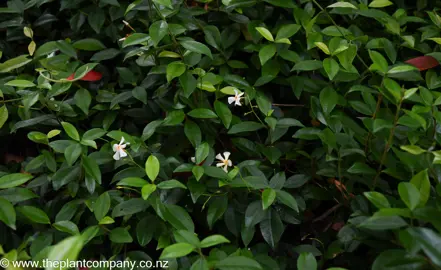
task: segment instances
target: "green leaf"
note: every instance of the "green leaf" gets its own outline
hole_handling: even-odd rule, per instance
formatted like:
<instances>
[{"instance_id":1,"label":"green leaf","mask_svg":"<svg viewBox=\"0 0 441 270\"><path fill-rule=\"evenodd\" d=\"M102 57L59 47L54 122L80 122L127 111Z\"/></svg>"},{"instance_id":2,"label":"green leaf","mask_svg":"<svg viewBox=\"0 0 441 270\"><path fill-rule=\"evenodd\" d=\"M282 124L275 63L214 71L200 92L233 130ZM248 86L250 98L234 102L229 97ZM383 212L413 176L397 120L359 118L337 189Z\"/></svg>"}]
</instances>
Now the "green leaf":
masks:
<instances>
[{"instance_id":1,"label":"green leaf","mask_svg":"<svg viewBox=\"0 0 441 270\"><path fill-rule=\"evenodd\" d=\"M372 168L366 164L361 162L356 162L347 170L349 173L356 174L375 175L376 171Z\"/></svg>"},{"instance_id":2,"label":"green leaf","mask_svg":"<svg viewBox=\"0 0 441 270\"><path fill-rule=\"evenodd\" d=\"M408 225L404 219L398 216L373 216L365 220L360 224L359 223L359 227L372 230L387 230L398 229L402 227L404 227Z\"/></svg>"},{"instance_id":3,"label":"green leaf","mask_svg":"<svg viewBox=\"0 0 441 270\"><path fill-rule=\"evenodd\" d=\"M388 64L386 59L378 52L371 50L369 50L369 55L373 63L373 64L370 69L373 70L378 70L385 74L387 73L388 69Z\"/></svg>"},{"instance_id":4,"label":"green leaf","mask_svg":"<svg viewBox=\"0 0 441 270\"><path fill-rule=\"evenodd\" d=\"M8 82L5 85L16 87L25 88L33 87L36 86L33 82L26 80L12 80Z\"/></svg>"},{"instance_id":5,"label":"green leaf","mask_svg":"<svg viewBox=\"0 0 441 270\"><path fill-rule=\"evenodd\" d=\"M81 89L77 90L74 97L76 106L77 106L83 111L85 115L88 115L89 113L89 107L91 103L92 99L91 95L90 95L89 91L83 88L79 88Z\"/></svg>"},{"instance_id":6,"label":"green leaf","mask_svg":"<svg viewBox=\"0 0 441 270\"><path fill-rule=\"evenodd\" d=\"M324 69L328 76L330 80L334 80L333 79L337 74L338 73L340 68L338 62L331 58L327 58L323 60L323 65Z\"/></svg>"},{"instance_id":7,"label":"green leaf","mask_svg":"<svg viewBox=\"0 0 441 270\"><path fill-rule=\"evenodd\" d=\"M226 104L217 100L214 103L214 108L216 113L219 117L227 130L229 128L232 120L232 115L231 111ZM234 90L233 93L234 95Z\"/></svg>"},{"instance_id":8,"label":"green leaf","mask_svg":"<svg viewBox=\"0 0 441 270\"><path fill-rule=\"evenodd\" d=\"M179 206L175 205L166 204L165 207L165 211L164 216L165 220L171 224L175 229L180 230L185 230L189 231L194 232L194 224L190 216L187 211L183 208Z\"/></svg>"},{"instance_id":9,"label":"green leaf","mask_svg":"<svg viewBox=\"0 0 441 270\"><path fill-rule=\"evenodd\" d=\"M150 36L146 34L142 33L133 33L125 39L122 45L122 48L125 48L129 46L138 45L148 41L150 38Z\"/></svg>"},{"instance_id":10,"label":"green leaf","mask_svg":"<svg viewBox=\"0 0 441 270\"><path fill-rule=\"evenodd\" d=\"M151 38L155 45L156 46L158 45L163 38L167 35L168 31L168 25L166 21L165 20L161 20L153 23L149 28L149 33Z\"/></svg>"},{"instance_id":11,"label":"green leaf","mask_svg":"<svg viewBox=\"0 0 441 270\"><path fill-rule=\"evenodd\" d=\"M195 118L200 118L205 119L216 118L218 117L212 110L204 108L196 108L198 109L194 109L188 113L187 114L192 117Z\"/></svg>"},{"instance_id":12,"label":"green leaf","mask_svg":"<svg viewBox=\"0 0 441 270\"><path fill-rule=\"evenodd\" d=\"M410 182L412 184L419 190L420 196L419 206L422 207L426 204L430 196L431 183L430 182L427 169L426 169L413 176Z\"/></svg>"},{"instance_id":13,"label":"green leaf","mask_svg":"<svg viewBox=\"0 0 441 270\"><path fill-rule=\"evenodd\" d=\"M259 225L260 225L260 230L265 241L271 246L273 250L275 249L284 231L284 224L283 224L279 214L276 211L272 210L270 212L270 216L262 221Z\"/></svg>"},{"instance_id":14,"label":"green leaf","mask_svg":"<svg viewBox=\"0 0 441 270\"><path fill-rule=\"evenodd\" d=\"M391 98L394 103L397 104L399 103L401 99L402 89L399 84L395 81L391 79L387 78L384 78L383 83L388 95L387 96Z\"/></svg>"},{"instance_id":15,"label":"green leaf","mask_svg":"<svg viewBox=\"0 0 441 270\"><path fill-rule=\"evenodd\" d=\"M56 44L58 48L62 53L74 58L77 59L77 54L75 48L69 43L63 40L59 40L61 41L56 41Z\"/></svg>"},{"instance_id":16,"label":"green leaf","mask_svg":"<svg viewBox=\"0 0 441 270\"><path fill-rule=\"evenodd\" d=\"M91 38L87 38L85 39L79 40L72 44L72 45L75 49L87 51L99 51L107 48L106 47L101 41Z\"/></svg>"},{"instance_id":17,"label":"green leaf","mask_svg":"<svg viewBox=\"0 0 441 270\"><path fill-rule=\"evenodd\" d=\"M191 270L208 270L211 268L209 268L207 260L203 257L200 257L193 263L190 269Z\"/></svg>"},{"instance_id":18,"label":"green leaf","mask_svg":"<svg viewBox=\"0 0 441 270\"><path fill-rule=\"evenodd\" d=\"M106 215L110 209L111 203L111 201L110 196L108 192L104 192L99 196L92 206L93 212L97 221L101 221Z\"/></svg>"},{"instance_id":19,"label":"green leaf","mask_svg":"<svg viewBox=\"0 0 441 270\"><path fill-rule=\"evenodd\" d=\"M329 36L338 37L343 36L347 36L353 34L348 30L340 26L336 26L332 25L327 27L322 30L322 34Z\"/></svg>"},{"instance_id":20,"label":"green leaf","mask_svg":"<svg viewBox=\"0 0 441 270\"><path fill-rule=\"evenodd\" d=\"M149 207L149 203L141 198L135 198L124 201L113 207L112 213L112 217L114 218L116 217L125 216L138 213L143 211L147 208Z\"/></svg>"},{"instance_id":21,"label":"green leaf","mask_svg":"<svg viewBox=\"0 0 441 270\"><path fill-rule=\"evenodd\" d=\"M127 177L129 178L125 178L118 182L117 185L122 186L138 187L142 187L148 183L147 181L141 178L137 177Z\"/></svg>"},{"instance_id":22,"label":"green leaf","mask_svg":"<svg viewBox=\"0 0 441 270\"><path fill-rule=\"evenodd\" d=\"M21 55L19 56L8 60L3 63L0 63L0 73L6 73L19 68L27 64L33 60L28 58L27 59L28 55Z\"/></svg>"},{"instance_id":23,"label":"green leaf","mask_svg":"<svg viewBox=\"0 0 441 270\"><path fill-rule=\"evenodd\" d=\"M321 42L315 42L314 44L326 54L329 55L331 54L329 49L327 45L325 43Z\"/></svg>"},{"instance_id":24,"label":"green leaf","mask_svg":"<svg viewBox=\"0 0 441 270\"><path fill-rule=\"evenodd\" d=\"M216 269L225 270L234 270L238 269L245 270L261 270L263 269L261 265L259 263L252 259L244 256L230 256L218 261L215 265Z\"/></svg>"},{"instance_id":25,"label":"green leaf","mask_svg":"<svg viewBox=\"0 0 441 270\"><path fill-rule=\"evenodd\" d=\"M70 221L66 221L60 221L53 224L53 227L58 230L62 232L65 232L70 234L75 235L79 234L79 230L76 224Z\"/></svg>"},{"instance_id":26,"label":"green leaf","mask_svg":"<svg viewBox=\"0 0 441 270\"><path fill-rule=\"evenodd\" d=\"M307 270L317 270L317 262L313 254L312 253L302 252L297 260L297 267L298 269Z\"/></svg>"},{"instance_id":27,"label":"green leaf","mask_svg":"<svg viewBox=\"0 0 441 270\"><path fill-rule=\"evenodd\" d=\"M155 2L157 4L162 5L167 7L172 8L172 5L171 0L153 0L153 2Z\"/></svg>"},{"instance_id":28,"label":"green leaf","mask_svg":"<svg viewBox=\"0 0 441 270\"><path fill-rule=\"evenodd\" d=\"M121 244L134 242L132 237L126 228L119 227L110 231L109 236L109 238L112 242Z\"/></svg>"},{"instance_id":29,"label":"green leaf","mask_svg":"<svg viewBox=\"0 0 441 270\"><path fill-rule=\"evenodd\" d=\"M105 60L109 60L114 58L121 52L118 50L113 48L109 48L96 53L92 56L90 60L96 62L94 61L99 62Z\"/></svg>"},{"instance_id":30,"label":"green leaf","mask_svg":"<svg viewBox=\"0 0 441 270\"><path fill-rule=\"evenodd\" d=\"M16 220L16 213L13 206L9 201L5 199L0 197L0 221L1 221L14 230L16 229L16 224L15 226Z\"/></svg>"},{"instance_id":31,"label":"green leaf","mask_svg":"<svg viewBox=\"0 0 441 270\"><path fill-rule=\"evenodd\" d=\"M228 132L228 134L235 134L243 132L249 132L256 131L260 129L265 127L265 126L259 123L250 121L247 121L243 122L233 125Z\"/></svg>"},{"instance_id":32,"label":"green leaf","mask_svg":"<svg viewBox=\"0 0 441 270\"><path fill-rule=\"evenodd\" d=\"M188 119L187 119L184 126L184 132L187 138L191 143L194 146L192 147L197 147L201 142L202 136L201 131L198 125L194 122Z\"/></svg>"},{"instance_id":33,"label":"green leaf","mask_svg":"<svg viewBox=\"0 0 441 270\"><path fill-rule=\"evenodd\" d=\"M67 122L61 122L63 128L67 134L68 136L77 141L81 140L77 130L76 129L73 125Z\"/></svg>"},{"instance_id":34,"label":"green leaf","mask_svg":"<svg viewBox=\"0 0 441 270\"><path fill-rule=\"evenodd\" d=\"M284 38L289 38L297 33L301 28L301 26L297 24L284 24L278 31L276 36L276 40L280 40Z\"/></svg>"},{"instance_id":35,"label":"green leaf","mask_svg":"<svg viewBox=\"0 0 441 270\"><path fill-rule=\"evenodd\" d=\"M184 92L184 94L187 98L188 97L193 93L196 88L198 84L198 82L194 77L191 72L187 70L184 74L179 77L179 82Z\"/></svg>"},{"instance_id":36,"label":"green leaf","mask_svg":"<svg viewBox=\"0 0 441 270\"><path fill-rule=\"evenodd\" d=\"M201 241L201 248L205 248L221 244L226 243L230 243L230 241L223 236L221 235L212 235L205 238Z\"/></svg>"},{"instance_id":37,"label":"green leaf","mask_svg":"<svg viewBox=\"0 0 441 270\"><path fill-rule=\"evenodd\" d=\"M299 212L298 204L294 197L289 193L283 190L276 190L277 198L280 202L289 207L297 212Z\"/></svg>"},{"instance_id":38,"label":"green leaf","mask_svg":"<svg viewBox=\"0 0 441 270\"><path fill-rule=\"evenodd\" d=\"M412 71L418 70L419 69L414 66L410 65L399 65L390 69L387 73L390 74L395 74L407 72Z\"/></svg>"},{"instance_id":39,"label":"green leaf","mask_svg":"<svg viewBox=\"0 0 441 270\"><path fill-rule=\"evenodd\" d=\"M2 106L1 108L0 106L0 129L1 129L7 120L9 116L8 111L6 106Z\"/></svg>"},{"instance_id":40,"label":"green leaf","mask_svg":"<svg viewBox=\"0 0 441 270\"><path fill-rule=\"evenodd\" d=\"M271 4L272 5L280 7L289 8L294 8L297 6L294 3L294 2L283 0L263 0L266 2Z\"/></svg>"},{"instance_id":41,"label":"green leaf","mask_svg":"<svg viewBox=\"0 0 441 270\"><path fill-rule=\"evenodd\" d=\"M37 207L25 205L27 206L19 206L15 209L19 212L28 218L33 222L36 223L46 224L50 224L50 220L46 213L42 210Z\"/></svg>"},{"instance_id":42,"label":"green leaf","mask_svg":"<svg viewBox=\"0 0 441 270\"><path fill-rule=\"evenodd\" d=\"M142 187L141 191L142 197L144 200L147 200L151 194L155 191L156 191L156 185L152 184L146 184Z\"/></svg>"},{"instance_id":43,"label":"green leaf","mask_svg":"<svg viewBox=\"0 0 441 270\"><path fill-rule=\"evenodd\" d=\"M207 157L209 153L210 148L208 144L208 143L205 142L201 144L196 148L196 154L195 156L196 164L199 164L203 162Z\"/></svg>"},{"instance_id":44,"label":"green leaf","mask_svg":"<svg viewBox=\"0 0 441 270\"><path fill-rule=\"evenodd\" d=\"M259 58L262 66L276 54L277 49L275 44L269 44L260 49L259 54Z\"/></svg>"},{"instance_id":45,"label":"green leaf","mask_svg":"<svg viewBox=\"0 0 441 270\"><path fill-rule=\"evenodd\" d=\"M182 257L187 255L191 253L195 248L194 246L188 243L177 243L169 246L164 249L160 256L160 259L169 259Z\"/></svg>"},{"instance_id":46,"label":"green leaf","mask_svg":"<svg viewBox=\"0 0 441 270\"><path fill-rule=\"evenodd\" d=\"M97 8L93 10L93 15L89 15L88 18L88 22L92 29L98 34L100 33L100 31L104 24L106 18L105 15L104 11L101 9Z\"/></svg>"},{"instance_id":47,"label":"green leaf","mask_svg":"<svg viewBox=\"0 0 441 270\"><path fill-rule=\"evenodd\" d=\"M60 242L51 248L49 253L46 260L53 261L74 261L77 259L78 255L83 247L85 240L83 236L79 235L77 236L72 236L64 239ZM70 268L68 267L60 267L60 265L52 264L46 267L47 270L65 270Z\"/></svg>"},{"instance_id":48,"label":"green leaf","mask_svg":"<svg viewBox=\"0 0 441 270\"><path fill-rule=\"evenodd\" d=\"M138 86L132 90L132 94L133 96L134 97L140 101L144 104L147 104L148 100L147 99L147 92L145 88Z\"/></svg>"},{"instance_id":49,"label":"green leaf","mask_svg":"<svg viewBox=\"0 0 441 270\"><path fill-rule=\"evenodd\" d=\"M183 184L180 182L176 180L166 180L168 181L164 181L158 184L157 185L158 188L163 189L169 189L178 188L187 189L187 187Z\"/></svg>"},{"instance_id":50,"label":"green leaf","mask_svg":"<svg viewBox=\"0 0 441 270\"><path fill-rule=\"evenodd\" d=\"M373 125L373 133L376 133L384 129L389 129L393 127L393 123L390 121L378 118L374 120Z\"/></svg>"},{"instance_id":51,"label":"green leaf","mask_svg":"<svg viewBox=\"0 0 441 270\"><path fill-rule=\"evenodd\" d=\"M255 29L266 39L273 42L274 40L273 36L269 30L264 27L256 27Z\"/></svg>"},{"instance_id":52,"label":"green leaf","mask_svg":"<svg viewBox=\"0 0 441 270\"><path fill-rule=\"evenodd\" d=\"M346 8L359 9L356 6L348 2L337 2L335 3L330 5L326 8Z\"/></svg>"},{"instance_id":53,"label":"green leaf","mask_svg":"<svg viewBox=\"0 0 441 270\"><path fill-rule=\"evenodd\" d=\"M198 53L206 55L210 58L213 59L213 57L210 50L207 46L202 43L195 41L189 40L185 40L187 41L180 41L180 44L186 49L192 52Z\"/></svg>"},{"instance_id":54,"label":"green leaf","mask_svg":"<svg viewBox=\"0 0 441 270\"><path fill-rule=\"evenodd\" d=\"M181 110L176 110L174 111L168 112L167 116L161 124L164 126L173 126L181 124L182 122L185 118L185 113Z\"/></svg>"},{"instance_id":55,"label":"green leaf","mask_svg":"<svg viewBox=\"0 0 441 270\"><path fill-rule=\"evenodd\" d=\"M401 148L401 149L414 155L419 155L424 153L427 152L427 151L423 149L416 145L404 145L399 147Z\"/></svg>"},{"instance_id":56,"label":"green leaf","mask_svg":"<svg viewBox=\"0 0 441 270\"><path fill-rule=\"evenodd\" d=\"M296 63L295 65L292 69L291 71L310 71L319 69L323 67L323 65L321 61L315 60L306 60Z\"/></svg>"},{"instance_id":57,"label":"green leaf","mask_svg":"<svg viewBox=\"0 0 441 270\"><path fill-rule=\"evenodd\" d=\"M318 137L321 132L321 130L316 128L305 127L297 131L293 136L293 138L308 140L314 140L320 138Z\"/></svg>"},{"instance_id":58,"label":"green leaf","mask_svg":"<svg viewBox=\"0 0 441 270\"><path fill-rule=\"evenodd\" d=\"M101 184L101 172L99 167L96 161L90 157L86 156L83 156L82 158L83 168L84 168L86 173L95 180L96 183Z\"/></svg>"},{"instance_id":59,"label":"green leaf","mask_svg":"<svg viewBox=\"0 0 441 270\"><path fill-rule=\"evenodd\" d=\"M401 182L398 186L398 191L401 199L406 205L410 210L414 210L419 203L420 201L420 195L418 190L413 184L409 183Z\"/></svg>"},{"instance_id":60,"label":"green leaf","mask_svg":"<svg viewBox=\"0 0 441 270\"><path fill-rule=\"evenodd\" d=\"M276 197L276 191L273 189L268 188L270 189L265 189L262 194L262 207L264 210L271 206L274 201Z\"/></svg>"},{"instance_id":61,"label":"green leaf","mask_svg":"<svg viewBox=\"0 0 441 270\"><path fill-rule=\"evenodd\" d=\"M107 132L104 130L100 128L93 128L91 129L90 129L84 133L82 139L85 140L94 140L100 138L106 134Z\"/></svg>"},{"instance_id":62,"label":"green leaf","mask_svg":"<svg viewBox=\"0 0 441 270\"><path fill-rule=\"evenodd\" d=\"M378 8L380 8L392 5L394 4L390 1L388 0L373 0L369 5L369 7Z\"/></svg>"},{"instance_id":63,"label":"green leaf","mask_svg":"<svg viewBox=\"0 0 441 270\"><path fill-rule=\"evenodd\" d=\"M74 143L66 148L64 154L66 161L69 166L72 166L76 161L78 159L82 152L82 146L78 143Z\"/></svg>"},{"instance_id":64,"label":"green leaf","mask_svg":"<svg viewBox=\"0 0 441 270\"><path fill-rule=\"evenodd\" d=\"M28 174L16 173L12 173L14 174L8 174L1 177L0 178L0 189L6 189L22 185L28 181L33 178L33 176Z\"/></svg>"},{"instance_id":65,"label":"green leaf","mask_svg":"<svg viewBox=\"0 0 441 270\"><path fill-rule=\"evenodd\" d=\"M147 175L149 179L153 182L155 181L159 173L160 169L160 163L156 156L152 155L150 155L145 164L145 170Z\"/></svg>"},{"instance_id":66,"label":"green leaf","mask_svg":"<svg viewBox=\"0 0 441 270\"><path fill-rule=\"evenodd\" d=\"M167 81L169 82L173 79L177 77L180 77L186 71L186 67L184 63L179 61L175 62L173 62L167 65L166 73Z\"/></svg>"},{"instance_id":67,"label":"green leaf","mask_svg":"<svg viewBox=\"0 0 441 270\"><path fill-rule=\"evenodd\" d=\"M437 233L430 229L421 227L419 228L409 228L408 230L409 232L422 249L426 255L436 266L441 267L441 250L438 248L441 244L441 236Z\"/></svg>"},{"instance_id":68,"label":"green leaf","mask_svg":"<svg viewBox=\"0 0 441 270\"><path fill-rule=\"evenodd\" d=\"M320 94L319 99L320 97L320 103L322 107L324 113L327 114L331 113L337 104L338 100L338 96L337 92L333 89L329 87L327 87L321 91Z\"/></svg>"},{"instance_id":69,"label":"green leaf","mask_svg":"<svg viewBox=\"0 0 441 270\"><path fill-rule=\"evenodd\" d=\"M381 209L385 208L389 208L391 207L386 197L382 194L378 192L373 191L371 192L364 192L363 195L373 204L378 208Z\"/></svg>"},{"instance_id":70,"label":"green leaf","mask_svg":"<svg viewBox=\"0 0 441 270\"><path fill-rule=\"evenodd\" d=\"M99 222L99 225L104 225L111 224L115 223L115 220L108 216L103 217Z\"/></svg>"}]
</instances>

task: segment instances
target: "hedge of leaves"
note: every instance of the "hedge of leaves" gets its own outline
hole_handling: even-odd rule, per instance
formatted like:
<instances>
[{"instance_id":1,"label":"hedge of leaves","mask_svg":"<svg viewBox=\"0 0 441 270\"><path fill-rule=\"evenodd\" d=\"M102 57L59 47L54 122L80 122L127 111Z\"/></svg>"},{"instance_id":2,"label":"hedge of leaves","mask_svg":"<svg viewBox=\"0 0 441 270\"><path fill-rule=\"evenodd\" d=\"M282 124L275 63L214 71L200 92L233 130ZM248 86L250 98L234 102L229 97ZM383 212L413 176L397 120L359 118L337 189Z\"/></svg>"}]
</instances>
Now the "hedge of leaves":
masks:
<instances>
[{"instance_id":1,"label":"hedge of leaves","mask_svg":"<svg viewBox=\"0 0 441 270\"><path fill-rule=\"evenodd\" d=\"M0 254L8 260L147 260L167 262L168 269L208 270L259 269L441 269L441 113L438 108L441 103L439 67L441 36L441 1L413 0L295 0L59 0L9 0L0 9L1 49L0 80L0 138L2 150L0 170Z\"/></svg>"}]
</instances>

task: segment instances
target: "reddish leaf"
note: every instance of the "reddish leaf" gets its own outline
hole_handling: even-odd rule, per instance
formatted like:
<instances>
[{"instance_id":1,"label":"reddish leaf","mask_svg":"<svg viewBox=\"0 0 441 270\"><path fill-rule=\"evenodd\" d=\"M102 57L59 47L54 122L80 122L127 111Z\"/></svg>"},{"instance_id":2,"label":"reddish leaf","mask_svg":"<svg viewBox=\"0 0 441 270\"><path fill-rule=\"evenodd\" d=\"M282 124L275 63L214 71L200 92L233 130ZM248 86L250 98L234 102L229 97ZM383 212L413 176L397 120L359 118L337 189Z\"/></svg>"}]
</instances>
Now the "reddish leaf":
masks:
<instances>
[{"instance_id":1,"label":"reddish leaf","mask_svg":"<svg viewBox=\"0 0 441 270\"><path fill-rule=\"evenodd\" d=\"M420 56L422 57L418 57L407 60L406 63L410 64L416 67L421 71L422 71L438 66L439 64L438 60L431 56Z\"/></svg>"},{"instance_id":2,"label":"reddish leaf","mask_svg":"<svg viewBox=\"0 0 441 270\"><path fill-rule=\"evenodd\" d=\"M79 80L86 81L97 81L101 79L102 77L102 73L95 71L91 70L83 77ZM66 79L69 80L73 80L74 78L74 74L72 74Z\"/></svg>"},{"instance_id":3,"label":"reddish leaf","mask_svg":"<svg viewBox=\"0 0 441 270\"><path fill-rule=\"evenodd\" d=\"M345 222L343 221L339 222L337 222L332 225L332 229L336 231L339 231L345 224Z\"/></svg>"}]
</instances>

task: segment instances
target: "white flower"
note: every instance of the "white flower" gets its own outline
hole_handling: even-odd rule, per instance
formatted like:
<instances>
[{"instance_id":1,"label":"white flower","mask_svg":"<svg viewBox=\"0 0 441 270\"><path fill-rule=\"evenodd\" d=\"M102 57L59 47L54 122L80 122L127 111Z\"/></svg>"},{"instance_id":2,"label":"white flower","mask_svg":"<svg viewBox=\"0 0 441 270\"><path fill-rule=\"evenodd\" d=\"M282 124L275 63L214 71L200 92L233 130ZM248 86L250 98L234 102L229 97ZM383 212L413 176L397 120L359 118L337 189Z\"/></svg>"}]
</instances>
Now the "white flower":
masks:
<instances>
[{"instance_id":1,"label":"white flower","mask_svg":"<svg viewBox=\"0 0 441 270\"><path fill-rule=\"evenodd\" d=\"M113 146L113 150L115 153L113 156L113 157L115 160L119 160L122 158L127 156L127 154L125 150L123 149L130 143L124 144L125 140L123 136L119 144L114 144Z\"/></svg>"},{"instance_id":2,"label":"white flower","mask_svg":"<svg viewBox=\"0 0 441 270\"><path fill-rule=\"evenodd\" d=\"M124 20L123 20L122 19L123 24L127 26L130 24L126 21Z\"/></svg>"},{"instance_id":3,"label":"white flower","mask_svg":"<svg viewBox=\"0 0 441 270\"><path fill-rule=\"evenodd\" d=\"M195 157L191 157L190 160L194 163L196 163L196 161Z\"/></svg>"},{"instance_id":4,"label":"white flower","mask_svg":"<svg viewBox=\"0 0 441 270\"><path fill-rule=\"evenodd\" d=\"M232 166L232 162L229 158L229 157L231 153L229 152L225 152L223 153L224 157L219 153L218 155L217 153L216 159L220 160L220 162L215 165L218 167L223 167L223 170L226 172L228 172L227 168Z\"/></svg>"},{"instance_id":5,"label":"white flower","mask_svg":"<svg viewBox=\"0 0 441 270\"><path fill-rule=\"evenodd\" d=\"M46 56L48 57L46 58L51 58L55 56L55 52L56 51L52 52Z\"/></svg>"},{"instance_id":6,"label":"white flower","mask_svg":"<svg viewBox=\"0 0 441 270\"><path fill-rule=\"evenodd\" d=\"M127 38L125 37L121 38L117 41L123 41Z\"/></svg>"},{"instance_id":7,"label":"white flower","mask_svg":"<svg viewBox=\"0 0 441 270\"><path fill-rule=\"evenodd\" d=\"M234 88L235 96L233 97L228 97L228 103L231 104L234 102L235 106L241 106L240 100L244 94L243 92L241 93L235 89Z\"/></svg>"}]
</instances>

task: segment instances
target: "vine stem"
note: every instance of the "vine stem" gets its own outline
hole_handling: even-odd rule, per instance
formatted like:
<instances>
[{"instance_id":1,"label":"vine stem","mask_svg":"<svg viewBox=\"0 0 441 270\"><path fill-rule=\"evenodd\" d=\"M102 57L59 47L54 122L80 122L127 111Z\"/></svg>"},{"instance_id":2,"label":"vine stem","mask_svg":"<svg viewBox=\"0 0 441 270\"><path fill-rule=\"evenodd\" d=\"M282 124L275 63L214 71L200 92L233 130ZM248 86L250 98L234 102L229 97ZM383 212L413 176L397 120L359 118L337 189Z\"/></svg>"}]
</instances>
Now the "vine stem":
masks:
<instances>
[{"instance_id":1,"label":"vine stem","mask_svg":"<svg viewBox=\"0 0 441 270\"><path fill-rule=\"evenodd\" d=\"M15 98L17 99L4 100L0 101L0 103L6 103L10 102L19 101L23 99L24 98Z\"/></svg>"},{"instance_id":2,"label":"vine stem","mask_svg":"<svg viewBox=\"0 0 441 270\"><path fill-rule=\"evenodd\" d=\"M392 129L391 129L389 137L384 149L383 153L381 157L380 163L375 176L371 190L375 190L379 175L381 174L381 170L386 158L388 152L393 142L394 135L398 120L403 100L403 97L401 97L398 105L397 108L396 112Z\"/></svg>"},{"instance_id":3,"label":"vine stem","mask_svg":"<svg viewBox=\"0 0 441 270\"><path fill-rule=\"evenodd\" d=\"M345 34L341 31L339 27L330 15L316 0L312 0L312 1L320 10L326 14L337 29L344 38L347 39ZM360 54L356 53L357 58L359 59L361 63L365 66L368 71L369 69L369 67L359 55ZM371 70L370 72L372 72Z\"/></svg>"},{"instance_id":4,"label":"vine stem","mask_svg":"<svg viewBox=\"0 0 441 270\"><path fill-rule=\"evenodd\" d=\"M372 120L375 120L378 112L380 108L381 103L383 98L383 95L381 94L379 94L377 102L375 111L373 115L372 116ZM365 151L363 152L367 153L372 135L372 133L373 132L369 131L365 146ZM380 87L382 87L381 85ZM367 155L366 156L367 158Z\"/></svg>"},{"instance_id":5,"label":"vine stem","mask_svg":"<svg viewBox=\"0 0 441 270\"><path fill-rule=\"evenodd\" d=\"M173 41L173 42L177 48L181 57L182 58L183 58L183 54L180 48L180 44L177 41L175 35L171 32L169 28L167 26L167 30L169 34ZM153 2L150 0L149 3L151 6L152 4L157 13L161 18L162 20L166 21L166 20L165 16L161 13L155 2Z\"/></svg>"}]
</instances>

